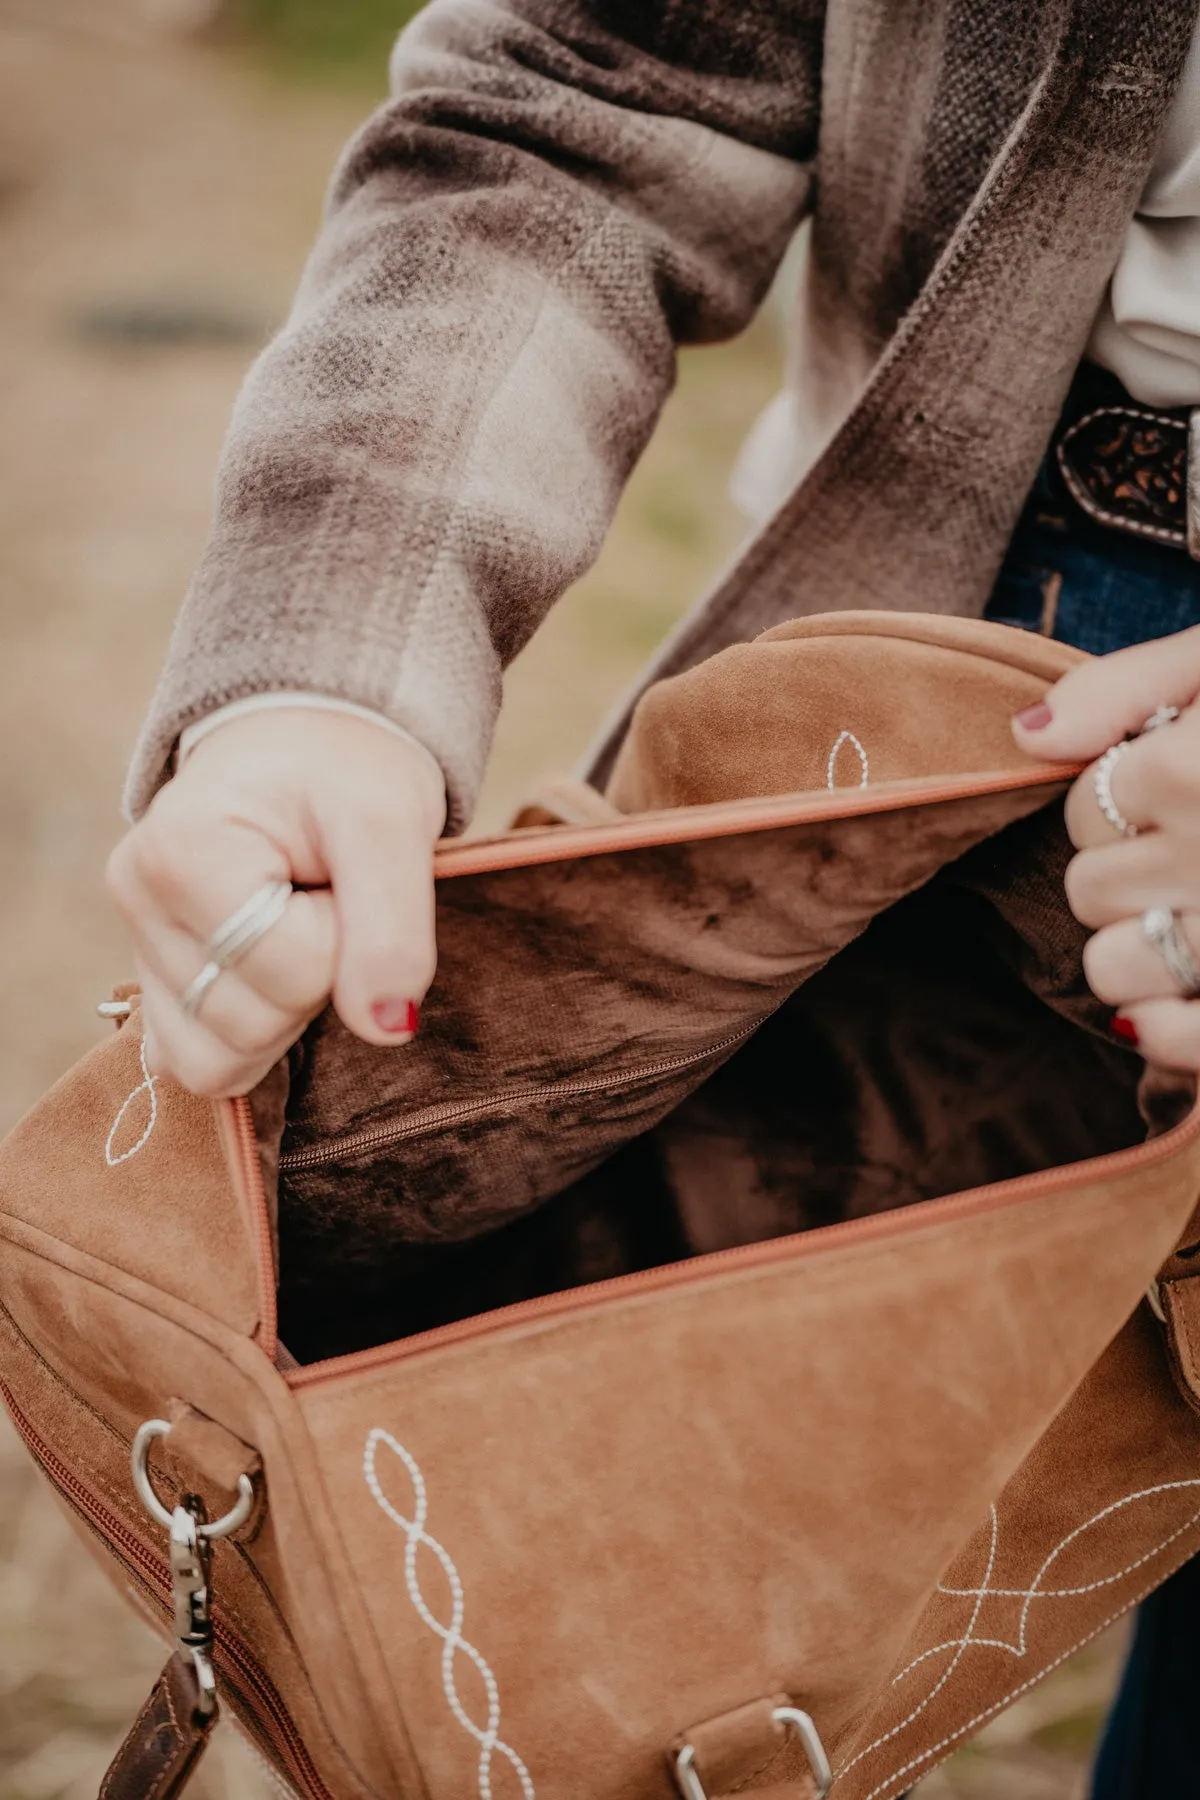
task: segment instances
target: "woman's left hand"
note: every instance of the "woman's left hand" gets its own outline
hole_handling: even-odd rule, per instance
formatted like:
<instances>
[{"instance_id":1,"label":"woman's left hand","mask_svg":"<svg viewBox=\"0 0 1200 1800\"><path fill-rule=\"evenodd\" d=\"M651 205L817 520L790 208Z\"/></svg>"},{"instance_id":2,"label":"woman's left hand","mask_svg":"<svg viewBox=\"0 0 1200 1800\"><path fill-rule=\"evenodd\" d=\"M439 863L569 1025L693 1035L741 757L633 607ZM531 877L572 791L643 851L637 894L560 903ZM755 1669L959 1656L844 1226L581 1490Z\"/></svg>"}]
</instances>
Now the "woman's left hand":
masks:
<instances>
[{"instance_id":1,"label":"woman's left hand","mask_svg":"<svg viewBox=\"0 0 1200 1800\"><path fill-rule=\"evenodd\" d=\"M1087 979L1096 996L1116 1009L1114 1030L1152 1062L1200 1071L1200 1000L1184 998L1160 951L1143 936L1142 914L1152 907L1174 908L1194 961L1200 967L1200 658L1200 626L1181 633L1092 660L1071 671L1050 690L1043 705L1031 707L1013 721L1019 747L1038 758L1076 762L1094 759L1070 790L1066 808L1067 828L1078 853L1067 868L1066 893L1075 916L1094 931L1083 957ZM1095 761L1111 746L1136 733L1163 706L1179 708L1179 719L1132 740L1110 769L1112 805L1137 835L1124 835L1100 808L1095 785Z\"/></svg>"}]
</instances>

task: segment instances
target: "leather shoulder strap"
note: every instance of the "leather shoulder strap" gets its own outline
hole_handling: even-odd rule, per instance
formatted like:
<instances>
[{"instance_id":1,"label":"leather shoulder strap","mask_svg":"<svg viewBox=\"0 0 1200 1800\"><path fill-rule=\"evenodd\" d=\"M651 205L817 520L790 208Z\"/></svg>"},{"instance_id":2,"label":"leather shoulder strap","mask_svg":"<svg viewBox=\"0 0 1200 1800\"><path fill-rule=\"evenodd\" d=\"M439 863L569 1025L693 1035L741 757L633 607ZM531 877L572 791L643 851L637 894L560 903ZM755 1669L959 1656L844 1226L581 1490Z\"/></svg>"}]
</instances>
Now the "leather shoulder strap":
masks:
<instances>
[{"instance_id":1,"label":"leather shoulder strap","mask_svg":"<svg viewBox=\"0 0 1200 1800\"><path fill-rule=\"evenodd\" d=\"M99 1792L99 1800L171 1800L181 1794L199 1762L218 1714L215 1704L205 1717L199 1712L200 1690L191 1658L177 1651L165 1666L145 1704L111 1764Z\"/></svg>"}]
</instances>

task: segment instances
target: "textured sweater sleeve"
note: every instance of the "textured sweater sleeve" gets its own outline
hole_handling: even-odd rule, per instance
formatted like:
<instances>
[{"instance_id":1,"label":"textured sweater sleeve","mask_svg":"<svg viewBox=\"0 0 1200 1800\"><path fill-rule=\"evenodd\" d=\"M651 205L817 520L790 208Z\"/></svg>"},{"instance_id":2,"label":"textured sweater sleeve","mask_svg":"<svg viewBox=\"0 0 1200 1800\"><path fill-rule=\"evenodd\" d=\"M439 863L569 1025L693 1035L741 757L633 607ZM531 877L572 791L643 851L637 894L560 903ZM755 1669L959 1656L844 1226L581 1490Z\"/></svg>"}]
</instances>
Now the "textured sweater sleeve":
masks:
<instances>
[{"instance_id":1,"label":"textured sweater sleeve","mask_svg":"<svg viewBox=\"0 0 1200 1800\"><path fill-rule=\"evenodd\" d=\"M212 532L179 619L130 775L126 804L136 817L168 774L173 746L190 721L245 694L289 688L319 690L384 713L430 748L445 771L453 827L468 819L482 778L499 700L501 673L566 587L595 559L621 489L673 383L675 345L726 338L749 321L808 202L817 129L822 0L435 0L400 37L393 59L391 96L347 148L332 184L326 219L286 325L251 370L236 406L219 470Z\"/></svg>"}]
</instances>

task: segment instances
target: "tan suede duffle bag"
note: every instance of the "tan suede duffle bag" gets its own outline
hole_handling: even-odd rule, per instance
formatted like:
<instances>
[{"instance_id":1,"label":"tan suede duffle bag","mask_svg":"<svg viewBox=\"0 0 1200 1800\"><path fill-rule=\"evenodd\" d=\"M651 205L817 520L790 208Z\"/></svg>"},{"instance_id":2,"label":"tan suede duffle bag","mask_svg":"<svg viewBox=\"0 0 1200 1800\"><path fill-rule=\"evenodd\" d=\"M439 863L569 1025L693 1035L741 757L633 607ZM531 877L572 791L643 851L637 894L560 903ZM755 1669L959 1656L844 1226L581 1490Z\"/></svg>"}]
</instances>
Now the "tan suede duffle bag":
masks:
<instances>
[{"instance_id":1,"label":"tan suede duffle bag","mask_svg":"<svg viewBox=\"0 0 1200 1800\"><path fill-rule=\"evenodd\" d=\"M1087 991L1062 888L1064 771L1022 759L1007 724L1076 654L1001 626L920 616L852 614L786 625L649 691L604 795L571 783L541 797L508 835L439 852L439 974L411 1048L366 1048L327 1013L251 1100L208 1104L144 1073L136 1010L45 1099L0 1151L3 1391L28 1446L117 1580L179 1646L104 1787L111 1800L176 1793L214 1715L206 1678L292 1792L309 1800L712 1800L737 1794L889 1800L1200 1549L1200 1225L1200 1123L1190 1082L1142 1067Z\"/></svg>"}]
</instances>

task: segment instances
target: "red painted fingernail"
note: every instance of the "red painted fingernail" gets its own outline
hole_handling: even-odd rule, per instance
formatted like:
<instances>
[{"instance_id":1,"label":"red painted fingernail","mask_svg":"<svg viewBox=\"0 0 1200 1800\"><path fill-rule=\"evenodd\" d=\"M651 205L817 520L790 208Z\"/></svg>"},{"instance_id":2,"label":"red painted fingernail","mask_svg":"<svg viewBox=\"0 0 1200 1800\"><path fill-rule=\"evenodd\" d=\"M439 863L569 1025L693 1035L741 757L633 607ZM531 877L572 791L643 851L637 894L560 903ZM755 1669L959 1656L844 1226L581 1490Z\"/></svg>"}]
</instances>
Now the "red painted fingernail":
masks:
<instances>
[{"instance_id":1,"label":"red painted fingernail","mask_svg":"<svg viewBox=\"0 0 1200 1800\"><path fill-rule=\"evenodd\" d=\"M371 1009L375 1022L381 1030L396 1036L411 1036L416 1033L419 1021L419 1009L411 1000L385 999L374 1003Z\"/></svg>"},{"instance_id":2,"label":"red painted fingernail","mask_svg":"<svg viewBox=\"0 0 1200 1800\"><path fill-rule=\"evenodd\" d=\"M1112 1031L1119 1037L1136 1046L1139 1042L1139 1034L1133 1021L1124 1015L1116 1013L1110 1022Z\"/></svg>"},{"instance_id":3,"label":"red painted fingernail","mask_svg":"<svg viewBox=\"0 0 1200 1800\"><path fill-rule=\"evenodd\" d=\"M1015 714L1015 721L1024 729L1033 731L1043 729L1051 722L1052 714L1050 707L1044 702L1039 702Z\"/></svg>"}]
</instances>

